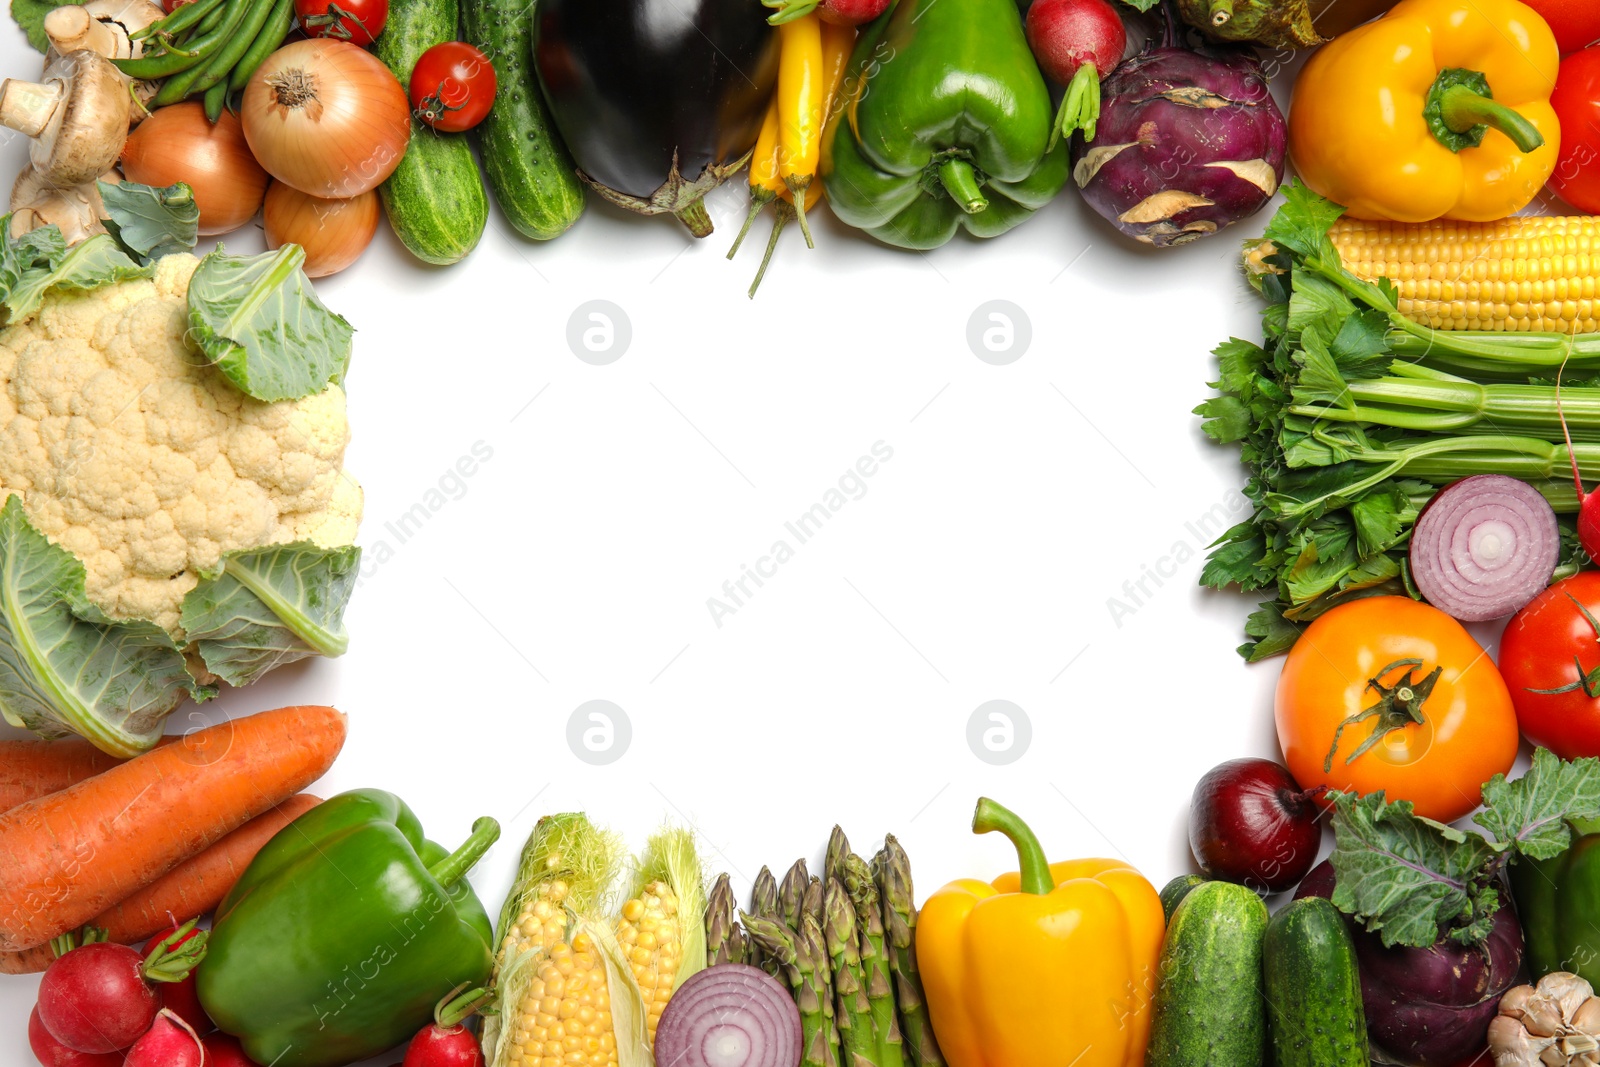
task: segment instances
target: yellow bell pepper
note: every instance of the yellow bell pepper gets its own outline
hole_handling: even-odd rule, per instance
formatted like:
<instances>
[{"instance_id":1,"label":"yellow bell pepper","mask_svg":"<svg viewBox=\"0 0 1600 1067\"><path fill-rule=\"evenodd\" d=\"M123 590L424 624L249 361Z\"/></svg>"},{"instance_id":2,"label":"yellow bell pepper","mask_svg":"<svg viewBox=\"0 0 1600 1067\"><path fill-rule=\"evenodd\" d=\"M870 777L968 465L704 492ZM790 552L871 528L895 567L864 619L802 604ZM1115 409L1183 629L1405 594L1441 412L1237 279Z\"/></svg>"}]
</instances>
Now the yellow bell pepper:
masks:
<instances>
[{"instance_id":1,"label":"yellow bell pepper","mask_svg":"<svg viewBox=\"0 0 1600 1067\"><path fill-rule=\"evenodd\" d=\"M973 821L974 833L1003 832L1017 846L1021 869L993 881L957 880L933 895L918 913L916 950L930 1017L939 1045L953 1067L1142 1067L1150 1029L1152 996L1164 929L1163 910L1155 887L1123 861L1088 859L1049 864L1036 837L1018 816L991 800L980 799Z\"/></svg>"},{"instance_id":2,"label":"yellow bell pepper","mask_svg":"<svg viewBox=\"0 0 1600 1067\"><path fill-rule=\"evenodd\" d=\"M1416 223L1443 218L1493 222L1517 213L1537 195L1553 171L1559 151L1559 122L1549 102L1559 68L1559 50L1549 26L1521 0L1403 0L1384 17L1343 34L1313 54L1295 84L1289 120L1291 159L1307 186L1347 208L1351 217Z\"/></svg>"}]
</instances>

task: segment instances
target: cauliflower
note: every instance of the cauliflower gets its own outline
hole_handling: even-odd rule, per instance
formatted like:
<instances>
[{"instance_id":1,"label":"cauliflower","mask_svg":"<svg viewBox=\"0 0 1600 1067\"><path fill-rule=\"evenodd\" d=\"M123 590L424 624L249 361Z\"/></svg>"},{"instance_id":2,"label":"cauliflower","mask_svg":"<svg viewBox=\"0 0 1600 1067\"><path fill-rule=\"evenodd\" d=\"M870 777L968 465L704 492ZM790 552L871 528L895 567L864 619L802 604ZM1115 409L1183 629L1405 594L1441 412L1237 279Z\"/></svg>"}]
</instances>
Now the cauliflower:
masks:
<instances>
[{"instance_id":1,"label":"cauliflower","mask_svg":"<svg viewBox=\"0 0 1600 1067\"><path fill-rule=\"evenodd\" d=\"M226 553L306 541L327 550L353 544L362 510L362 489L341 467L349 436L344 393L336 384L301 400L266 403L245 395L184 343L190 324L186 289L200 261L182 253L158 260L153 275L87 291L54 289L34 317L0 331L0 502L16 493L32 526L83 563L88 600L113 620L149 620L184 644L183 601L204 579L222 569Z\"/></svg>"}]
</instances>

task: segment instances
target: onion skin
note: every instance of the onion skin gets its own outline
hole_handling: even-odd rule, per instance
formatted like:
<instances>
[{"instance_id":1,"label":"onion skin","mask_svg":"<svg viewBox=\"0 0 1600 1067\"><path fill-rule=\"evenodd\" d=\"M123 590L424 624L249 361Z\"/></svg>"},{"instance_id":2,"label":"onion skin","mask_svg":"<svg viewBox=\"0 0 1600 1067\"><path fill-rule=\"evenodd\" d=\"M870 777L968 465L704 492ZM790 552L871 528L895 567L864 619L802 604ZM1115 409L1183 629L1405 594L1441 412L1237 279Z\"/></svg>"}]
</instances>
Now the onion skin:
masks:
<instances>
[{"instance_id":1,"label":"onion skin","mask_svg":"<svg viewBox=\"0 0 1600 1067\"><path fill-rule=\"evenodd\" d=\"M245 89L240 110L245 137L257 159L272 177L304 193L327 199L346 199L374 189L394 171L406 151L411 129L410 105L404 88L383 63L365 50L342 40L322 38L297 41L278 49L255 71Z\"/></svg>"},{"instance_id":2,"label":"onion skin","mask_svg":"<svg viewBox=\"0 0 1600 1067\"><path fill-rule=\"evenodd\" d=\"M250 150L238 117L225 109L215 126L207 120L202 104L194 100L156 110L128 135L121 157L121 168L126 179L160 188L182 181L191 186L199 213L199 233L204 236L229 233L248 223L261 207L269 178Z\"/></svg>"},{"instance_id":3,"label":"onion skin","mask_svg":"<svg viewBox=\"0 0 1600 1067\"><path fill-rule=\"evenodd\" d=\"M1415 523L1410 546L1411 573L1416 586L1428 602L1464 622L1487 621L1511 615L1533 600L1549 583L1560 557L1560 535L1555 513L1543 496L1525 482L1502 475L1477 475L1459 480L1438 492Z\"/></svg>"},{"instance_id":4,"label":"onion skin","mask_svg":"<svg viewBox=\"0 0 1600 1067\"><path fill-rule=\"evenodd\" d=\"M302 269L311 278L325 277L343 270L355 262L370 244L376 232L381 215L381 207L377 192L372 190L350 198L336 200L313 197L280 182L274 182L266 194L263 217L267 247L274 250L288 243L300 244L307 254Z\"/></svg>"},{"instance_id":5,"label":"onion skin","mask_svg":"<svg viewBox=\"0 0 1600 1067\"><path fill-rule=\"evenodd\" d=\"M1260 892L1282 892L1299 883L1315 862L1322 838L1319 807L1300 788L1285 768L1269 760L1249 758L1225 762L1204 775L1196 786L1191 803L1189 839L1194 856L1209 877L1239 883Z\"/></svg>"}]
</instances>

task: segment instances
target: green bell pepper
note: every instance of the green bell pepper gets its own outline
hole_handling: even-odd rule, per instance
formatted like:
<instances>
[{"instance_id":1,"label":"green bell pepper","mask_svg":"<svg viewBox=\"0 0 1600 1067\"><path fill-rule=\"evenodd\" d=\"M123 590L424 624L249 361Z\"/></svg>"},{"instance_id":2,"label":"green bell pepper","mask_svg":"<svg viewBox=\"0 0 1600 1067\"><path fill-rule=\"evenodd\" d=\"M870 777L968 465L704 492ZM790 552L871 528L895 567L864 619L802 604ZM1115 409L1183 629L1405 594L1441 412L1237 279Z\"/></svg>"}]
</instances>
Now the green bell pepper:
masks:
<instances>
[{"instance_id":1,"label":"green bell pepper","mask_svg":"<svg viewBox=\"0 0 1600 1067\"><path fill-rule=\"evenodd\" d=\"M862 32L851 58L843 105L824 135L820 172L835 216L893 246L925 250L945 244L962 228L980 237L998 236L1022 222L1061 191L1070 170L1066 143L1053 138L1055 113L1047 86L1030 51L1014 0L901 0Z\"/></svg>"},{"instance_id":2,"label":"green bell pepper","mask_svg":"<svg viewBox=\"0 0 1600 1067\"><path fill-rule=\"evenodd\" d=\"M1510 879L1525 942L1525 960L1535 979L1559 969L1579 974L1593 984L1600 984L1600 831L1600 823L1573 820L1578 834L1569 849L1545 861L1519 857L1510 868Z\"/></svg>"},{"instance_id":3,"label":"green bell pepper","mask_svg":"<svg viewBox=\"0 0 1600 1067\"><path fill-rule=\"evenodd\" d=\"M489 978L493 961L492 924L464 876L500 834L496 821L479 818L468 841L453 854L425 839L418 819L398 796L378 790L356 790L331 798L293 821L260 851L217 910L204 966L197 971L200 1001L219 1028L238 1037L252 1061L277 1067L334 1067L371 1057L408 1039L431 1020L436 1002L461 984L481 985Z\"/></svg>"}]
</instances>

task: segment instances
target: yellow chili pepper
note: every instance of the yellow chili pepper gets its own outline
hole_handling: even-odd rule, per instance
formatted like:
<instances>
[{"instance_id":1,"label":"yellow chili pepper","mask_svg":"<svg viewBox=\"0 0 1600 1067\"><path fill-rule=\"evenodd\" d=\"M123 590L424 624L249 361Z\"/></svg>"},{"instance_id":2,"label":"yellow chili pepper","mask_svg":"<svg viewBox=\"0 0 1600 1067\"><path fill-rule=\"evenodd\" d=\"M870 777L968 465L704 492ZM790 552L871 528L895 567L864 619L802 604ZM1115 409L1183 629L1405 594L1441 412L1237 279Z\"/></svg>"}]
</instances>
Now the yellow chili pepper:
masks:
<instances>
[{"instance_id":1,"label":"yellow chili pepper","mask_svg":"<svg viewBox=\"0 0 1600 1067\"><path fill-rule=\"evenodd\" d=\"M821 17L816 12L780 25L780 60L777 94L779 109L779 174L788 190L799 192L809 188L817 171L827 103L827 81L824 68ZM804 200L796 201L798 219L808 247L815 247L804 211Z\"/></svg>"},{"instance_id":2,"label":"yellow chili pepper","mask_svg":"<svg viewBox=\"0 0 1600 1067\"><path fill-rule=\"evenodd\" d=\"M1157 891L1122 860L1088 859L1049 864L1037 839L1018 816L987 798L979 800L972 825L975 833L1002 832L1017 846L1021 869L988 883L964 879L946 885L924 904L916 925L916 952L935 1035L951 1067L1142 1067L1148 1041L1153 993L1165 923Z\"/></svg>"},{"instance_id":3,"label":"yellow chili pepper","mask_svg":"<svg viewBox=\"0 0 1600 1067\"><path fill-rule=\"evenodd\" d=\"M1402 0L1386 16L1337 37L1312 55L1296 81L1289 120L1289 142L1294 163L1304 182L1319 194L1347 207L1352 218L1420 223L1442 218L1488 222L1514 215L1537 195L1554 169L1559 147L1559 122L1549 101L1558 71L1559 51L1551 29L1519 0Z\"/></svg>"},{"instance_id":4,"label":"yellow chili pepper","mask_svg":"<svg viewBox=\"0 0 1600 1067\"><path fill-rule=\"evenodd\" d=\"M751 205L746 219L726 257L730 260L734 258L754 221L765 206L787 189L779 175L779 120L778 97L774 95L765 116L749 165L749 182Z\"/></svg>"},{"instance_id":5,"label":"yellow chili pepper","mask_svg":"<svg viewBox=\"0 0 1600 1067\"><path fill-rule=\"evenodd\" d=\"M849 66L857 36L856 27L823 22L821 28L822 65L826 104L823 119L824 131L837 110L842 110L839 101L839 93Z\"/></svg>"}]
</instances>

